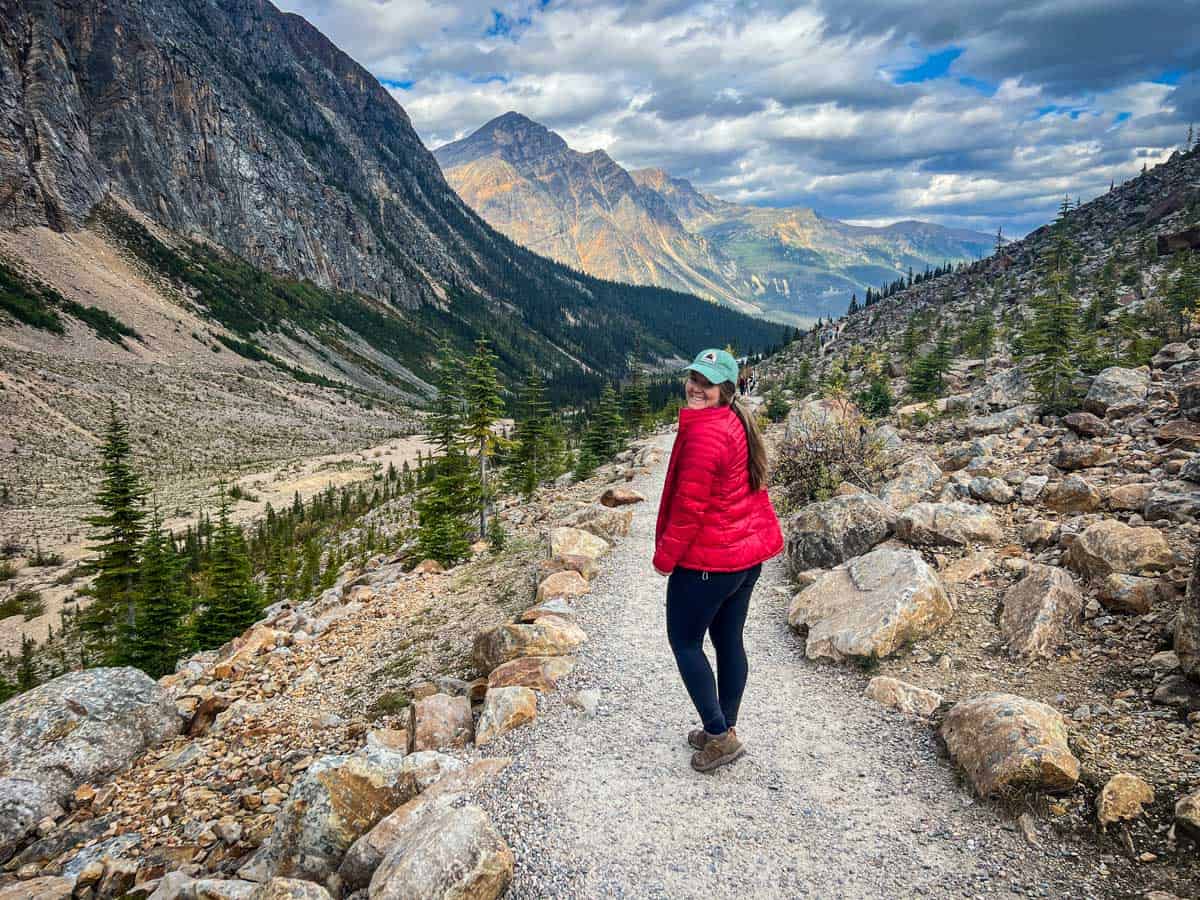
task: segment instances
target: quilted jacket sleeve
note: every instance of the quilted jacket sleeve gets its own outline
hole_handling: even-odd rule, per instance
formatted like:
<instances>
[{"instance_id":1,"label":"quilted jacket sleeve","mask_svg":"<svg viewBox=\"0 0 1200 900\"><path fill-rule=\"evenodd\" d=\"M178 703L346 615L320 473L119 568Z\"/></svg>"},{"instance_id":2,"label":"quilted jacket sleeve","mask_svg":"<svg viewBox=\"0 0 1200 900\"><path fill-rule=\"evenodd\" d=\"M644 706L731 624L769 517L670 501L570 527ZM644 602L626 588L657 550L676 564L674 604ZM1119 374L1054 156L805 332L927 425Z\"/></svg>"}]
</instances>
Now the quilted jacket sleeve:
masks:
<instances>
[{"instance_id":1,"label":"quilted jacket sleeve","mask_svg":"<svg viewBox=\"0 0 1200 900\"><path fill-rule=\"evenodd\" d=\"M725 449L719 432L715 429L696 428L679 447L680 458L676 464L677 472L674 491L668 501L667 519L665 527L657 543L653 563L656 569L665 572L672 572L703 524L705 512L708 508Z\"/></svg>"}]
</instances>

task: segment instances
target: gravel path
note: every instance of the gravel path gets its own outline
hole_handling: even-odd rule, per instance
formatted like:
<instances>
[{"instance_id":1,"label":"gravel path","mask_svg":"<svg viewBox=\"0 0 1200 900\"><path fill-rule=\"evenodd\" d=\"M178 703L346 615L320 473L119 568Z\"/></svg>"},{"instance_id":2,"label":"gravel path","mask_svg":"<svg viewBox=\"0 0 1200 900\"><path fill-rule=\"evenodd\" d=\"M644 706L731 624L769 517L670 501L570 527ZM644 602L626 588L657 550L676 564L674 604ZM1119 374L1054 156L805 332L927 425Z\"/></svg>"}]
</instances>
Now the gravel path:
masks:
<instances>
[{"instance_id":1,"label":"gravel path","mask_svg":"<svg viewBox=\"0 0 1200 900\"><path fill-rule=\"evenodd\" d=\"M1102 875L1056 838L1033 850L997 809L972 801L938 752L933 733L863 699L861 674L804 661L801 644L785 625L784 570L778 558L767 564L755 592L746 633L751 672L738 726L748 750L743 759L708 776L691 771L685 733L697 720L675 668L664 631L665 582L650 566L657 503L666 469L666 460L631 485L649 499L635 508L632 531L602 562L602 573L580 605L579 621L589 635L576 672L553 694L542 697L538 723L497 740L488 753L516 757L484 801L518 859L510 897L720 897L781 896L845 897L1108 896ZM583 687L600 690L599 712L590 718L566 704L566 698ZM673 433L654 439L669 451Z\"/></svg>"}]
</instances>

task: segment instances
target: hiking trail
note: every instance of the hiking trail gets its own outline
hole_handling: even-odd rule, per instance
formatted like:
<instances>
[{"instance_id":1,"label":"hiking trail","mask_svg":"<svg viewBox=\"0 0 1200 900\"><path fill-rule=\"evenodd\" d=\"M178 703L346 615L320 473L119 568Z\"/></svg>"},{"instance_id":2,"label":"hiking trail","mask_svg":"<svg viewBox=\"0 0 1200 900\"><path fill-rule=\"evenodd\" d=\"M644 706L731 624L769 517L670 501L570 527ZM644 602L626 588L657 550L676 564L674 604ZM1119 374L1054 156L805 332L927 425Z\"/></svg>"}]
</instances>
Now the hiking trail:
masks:
<instances>
[{"instance_id":1,"label":"hiking trail","mask_svg":"<svg viewBox=\"0 0 1200 900\"><path fill-rule=\"evenodd\" d=\"M746 628L750 675L737 727L748 751L738 762L705 776L690 769L686 732L698 724L665 637L665 581L651 566L655 519L674 432L653 437L665 458L629 485L648 498L635 506L631 531L601 562L601 573L578 605L578 619L590 638L577 654L580 665L554 692L541 696L538 724L506 734L488 752L515 757L483 800L517 857L510 897L724 897L779 896L854 897L1105 896L1102 873L1080 859L1070 842L1043 834L1041 847L1028 846L1014 821L961 786L929 727L909 720L864 698L862 672L805 661L802 642L786 625L787 583L781 556L768 562L756 587ZM566 701L583 688L600 691L595 716L587 716Z\"/></svg>"}]
</instances>

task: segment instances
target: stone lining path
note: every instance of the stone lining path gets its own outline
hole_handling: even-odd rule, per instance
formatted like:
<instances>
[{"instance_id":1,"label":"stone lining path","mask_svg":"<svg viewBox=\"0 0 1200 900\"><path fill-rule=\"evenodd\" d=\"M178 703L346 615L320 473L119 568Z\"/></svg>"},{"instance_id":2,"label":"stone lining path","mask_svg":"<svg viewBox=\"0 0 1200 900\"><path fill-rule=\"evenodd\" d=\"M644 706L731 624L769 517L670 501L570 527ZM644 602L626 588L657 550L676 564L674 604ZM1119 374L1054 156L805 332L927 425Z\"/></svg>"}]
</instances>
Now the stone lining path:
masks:
<instances>
[{"instance_id":1,"label":"stone lining path","mask_svg":"<svg viewBox=\"0 0 1200 900\"><path fill-rule=\"evenodd\" d=\"M516 757L485 800L518 859L510 897L966 897L989 896L1111 897L1094 863L1084 863L1063 840L1045 833L1043 848L1031 848L997 808L974 801L937 748L934 733L864 699L861 673L805 662L801 642L786 626L786 578L779 558L768 564L755 592L746 636L752 671L738 727L749 748L742 760L709 776L692 772L685 737L696 717L675 669L664 632L665 581L650 566L655 519L667 458L631 484L649 499L635 508L632 530L601 563L602 572L580 604L579 621L589 635L576 673L560 683L560 691L542 697L538 723L500 738L488 751ZM599 689L599 711L591 719L566 703L573 691ZM674 433L656 437L656 444L669 451Z\"/></svg>"}]
</instances>

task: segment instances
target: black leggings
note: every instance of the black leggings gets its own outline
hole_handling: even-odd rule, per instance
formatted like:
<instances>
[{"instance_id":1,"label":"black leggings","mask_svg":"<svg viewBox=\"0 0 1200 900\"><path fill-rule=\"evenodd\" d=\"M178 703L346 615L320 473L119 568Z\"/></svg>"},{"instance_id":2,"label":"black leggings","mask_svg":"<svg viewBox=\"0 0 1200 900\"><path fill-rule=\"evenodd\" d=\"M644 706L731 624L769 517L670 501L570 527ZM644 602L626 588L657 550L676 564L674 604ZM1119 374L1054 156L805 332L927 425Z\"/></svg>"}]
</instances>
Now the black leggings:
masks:
<instances>
[{"instance_id":1,"label":"black leggings","mask_svg":"<svg viewBox=\"0 0 1200 900\"><path fill-rule=\"evenodd\" d=\"M667 633L682 679L708 733L719 734L736 725L738 711L747 679L748 667L742 636L751 594L761 570L759 564L741 571L726 573L708 573L676 567L668 579L667 592ZM716 654L718 679L714 680L712 669L703 651L703 640L706 630L710 635Z\"/></svg>"}]
</instances>

